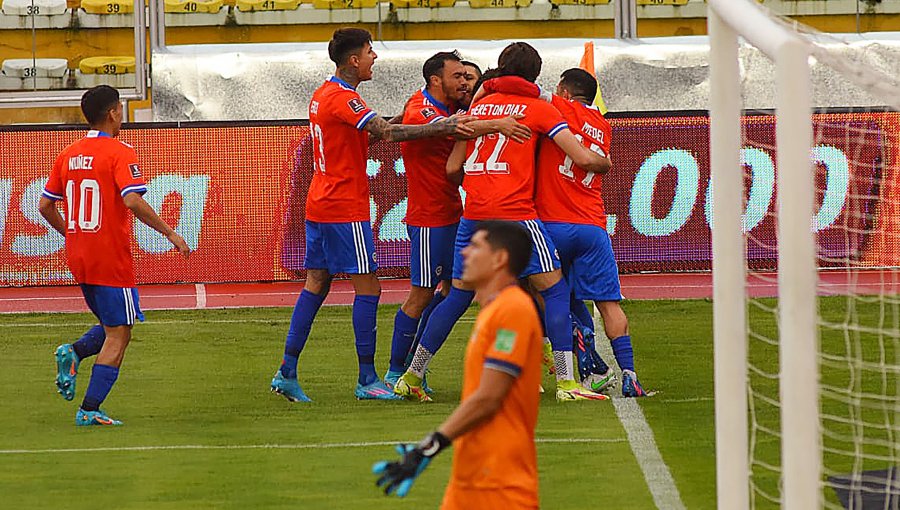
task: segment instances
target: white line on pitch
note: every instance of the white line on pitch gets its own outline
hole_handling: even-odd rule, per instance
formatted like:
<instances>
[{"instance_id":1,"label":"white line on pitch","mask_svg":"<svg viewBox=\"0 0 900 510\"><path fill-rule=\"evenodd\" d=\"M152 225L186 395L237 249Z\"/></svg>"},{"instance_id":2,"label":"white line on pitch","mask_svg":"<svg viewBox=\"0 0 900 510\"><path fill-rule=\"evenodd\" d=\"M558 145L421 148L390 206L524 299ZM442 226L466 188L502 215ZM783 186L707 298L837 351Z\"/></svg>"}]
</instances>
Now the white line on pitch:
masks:
<instances>
[{"instance_id":1,"label":"white line on pitch","mask_svg":"<svg viewBox=\"0 0 900 510\"><path fill-rule=\"evenodd\" d=\"M81 448L45 449L20 449L0 450L0 455L31 454L64 453L120 452L160 451L173 450L237 450L260 449L326 449L349 448L360 448L382 446L390 446L408 441L397 441L358 442L336 443L301 444L267 444L245 445L167 445L145 446ZM626 442L621 438L537 438L535 443L542 444L602 443L615 443Z\"/></svg>"},{"instance_id":2,"label":"white line on pitch","mask_svg":"<svg viewBox=\"0 0 900 510\"><path fill-rule=\"evenodd\" d=\"M626 432L631 449L640 467L652 497L658 509L665 510L684 510L685 507L670 471L665 463L654 439L653 432L645 418L639 404L634 398L613 398L612 402L617 416ZM608 341L598 341L596 343L601 355L606 359L613 360L614 356ZM599 327L595 316L595 327L598 332L604 331Z\"/></svg>"},{"instance_id":3,"label":"white line on pitch","mask_svg":"<svg viewBox=\"0 0 900 510\"><path fill-rule=\"evenodd\" d=\"M195 284L196 304L195 308L200 309L206 308L207 300L207 294L205 285L202 283Z\"/></svg>"}]
</instances>

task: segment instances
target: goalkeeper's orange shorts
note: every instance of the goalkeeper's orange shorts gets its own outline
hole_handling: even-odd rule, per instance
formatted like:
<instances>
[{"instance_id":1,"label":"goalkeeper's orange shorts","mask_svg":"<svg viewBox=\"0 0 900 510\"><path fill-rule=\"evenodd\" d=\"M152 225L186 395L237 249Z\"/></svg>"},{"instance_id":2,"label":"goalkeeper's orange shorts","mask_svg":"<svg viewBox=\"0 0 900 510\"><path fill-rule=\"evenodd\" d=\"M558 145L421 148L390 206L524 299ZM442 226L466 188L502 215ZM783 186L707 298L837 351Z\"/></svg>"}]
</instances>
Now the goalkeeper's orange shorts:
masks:
<instances>
[{"instance_id":1,"label":"goalkeeper's orange shorts","mask_svg":"<svg viewBox=\"0 0 900 510\"><path fill-rule=\"evenodd\" d=\"M451 482L448 486L443 499L441 510L465 510L488 509L517 510L535 510L539 509L537 494L532 494L528 491L517 488L481 489L461 488Z\"/></svg>"}]
</instances>

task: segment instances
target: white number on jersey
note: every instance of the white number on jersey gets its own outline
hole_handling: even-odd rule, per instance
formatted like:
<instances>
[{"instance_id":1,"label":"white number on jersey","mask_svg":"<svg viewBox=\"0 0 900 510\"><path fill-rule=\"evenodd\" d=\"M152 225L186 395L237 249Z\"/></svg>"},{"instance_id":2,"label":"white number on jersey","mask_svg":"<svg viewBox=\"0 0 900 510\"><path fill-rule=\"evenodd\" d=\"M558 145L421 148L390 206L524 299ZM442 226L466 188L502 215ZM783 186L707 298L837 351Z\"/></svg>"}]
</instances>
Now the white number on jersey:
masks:
<instances>
[{"instance_id":1,"label":"white number on jersey","mask_svg":"<svg viewBox=\"0 0 900 510\"><path fill-rule=\"evenodd\" d=\"M79 187L77 201L75 194L75 181L69 180L66 186L67 225L69 233L79 230L83 232L95 232L100 229L101 217L101 199L99 183L93 179L83 179ZM77 229L76 228L76 218L74 212L74 204L78 202Z\"/></svg>"},{"instance_id":2,"label":"white number on jersey","mask_svg":"<svg viewBox=\"0 0 900 510\"><path fill-rule=\"evenodd\" d=\"M311 123L311 134L313 142L314 163L314 167L316 171L324 174L326 170L325 159L323 134L319 125Z\"/></svg>"},{"instance_id":3,"label":"white number on jersey","mask_svg":"<svg viewBox=\"0 0 900 510\"><path fill-rule=\"evenodd\" d=\"M507 162L501 161L501 155L508 143L508 139L502 134L498 133L496 135L496 142L490 155L484 163L478 161L478 157L485 144L484 135L476 138L474 148L472 153L467 159L464 165L464 172L468 175L475 175L487 173L490 174L509 174L509 166Z\"/></svg>"},{"instance_id":4,"label":"white number on jersey","mask_svg":"<svg viewBox=\"0 0 900 510\"><path fill-rule=\"evenodd\" d=\"M576 180L572 169L573 165L572 159L567 155L563 164L558 167L560 173L566 178L571 181ZM586 177L581 182L582 185L589 188L595 176L595 172L586 172ZM603 156L606 156L600 146L592 142L588 148L592 151ZM579 142L584 143L582 134L575 134L575 136Z\"/></svg>"}]
</instances>

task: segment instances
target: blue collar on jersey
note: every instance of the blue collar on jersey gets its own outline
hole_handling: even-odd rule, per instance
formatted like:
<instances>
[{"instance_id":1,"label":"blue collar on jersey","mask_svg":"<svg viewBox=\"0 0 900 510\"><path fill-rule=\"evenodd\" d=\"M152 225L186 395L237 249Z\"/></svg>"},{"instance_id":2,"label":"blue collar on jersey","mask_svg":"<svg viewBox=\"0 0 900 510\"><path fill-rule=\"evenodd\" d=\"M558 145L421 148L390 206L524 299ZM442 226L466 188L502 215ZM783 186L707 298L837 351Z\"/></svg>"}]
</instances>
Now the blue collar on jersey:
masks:
<instances>
[{"instance_id":1,"label":"blue collar on jersey","mask_svg":"<svg viewBox=\"0 0 900 510\"><path fill-rule=\"evenodd\" d=\"M98 130L89 130L87 134L86 135L87 138L91 138L106 137L112 138L113 137L109 134L105 132Z\"/></svg>"},{"instance_id":2,"label":"blue collar on jersey","mask_svg":"<svg viewBox=\"0 0 900 510\"><path fill-rule=\"evenodd\" d=\"M426 88L423 87L422 92L424 97L435 106L441 110L448 116L451 115L448 107L444 104L437 100L428 92Z\"/></svg>"},{"instance_id":3,"label":"blue collar on jersey","mask_svg":"<svg viewBox=\"0 0 900 510\"><path fill-rule=\"evenodd\" d=\"M356 90L356 87L351 86L351 85L343 80L336 76L332 75L327 81L333 82L348 88L352 90Z\"/></svg>"}]
</instances>

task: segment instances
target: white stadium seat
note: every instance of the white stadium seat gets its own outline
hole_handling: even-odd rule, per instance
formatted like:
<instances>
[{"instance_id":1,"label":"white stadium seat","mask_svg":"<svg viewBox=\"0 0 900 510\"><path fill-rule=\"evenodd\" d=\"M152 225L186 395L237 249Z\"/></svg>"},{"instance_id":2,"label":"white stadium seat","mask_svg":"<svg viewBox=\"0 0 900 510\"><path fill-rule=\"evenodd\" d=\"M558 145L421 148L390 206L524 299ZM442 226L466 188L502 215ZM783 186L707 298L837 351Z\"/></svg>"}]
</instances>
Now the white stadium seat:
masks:
<instances>
[{"instance_id":1,"label":"white stadium seat","mask_svg":"<svg viewBox=\"0 0 900 510\"><path fill-rule=\"evenodd\" d=\"M46 16L64 14L67 9L67 4L66 0L3 0L2 5L2 12L7 15L28 16L34 15L37 16Z\"/></svg>"}]
</instances>

